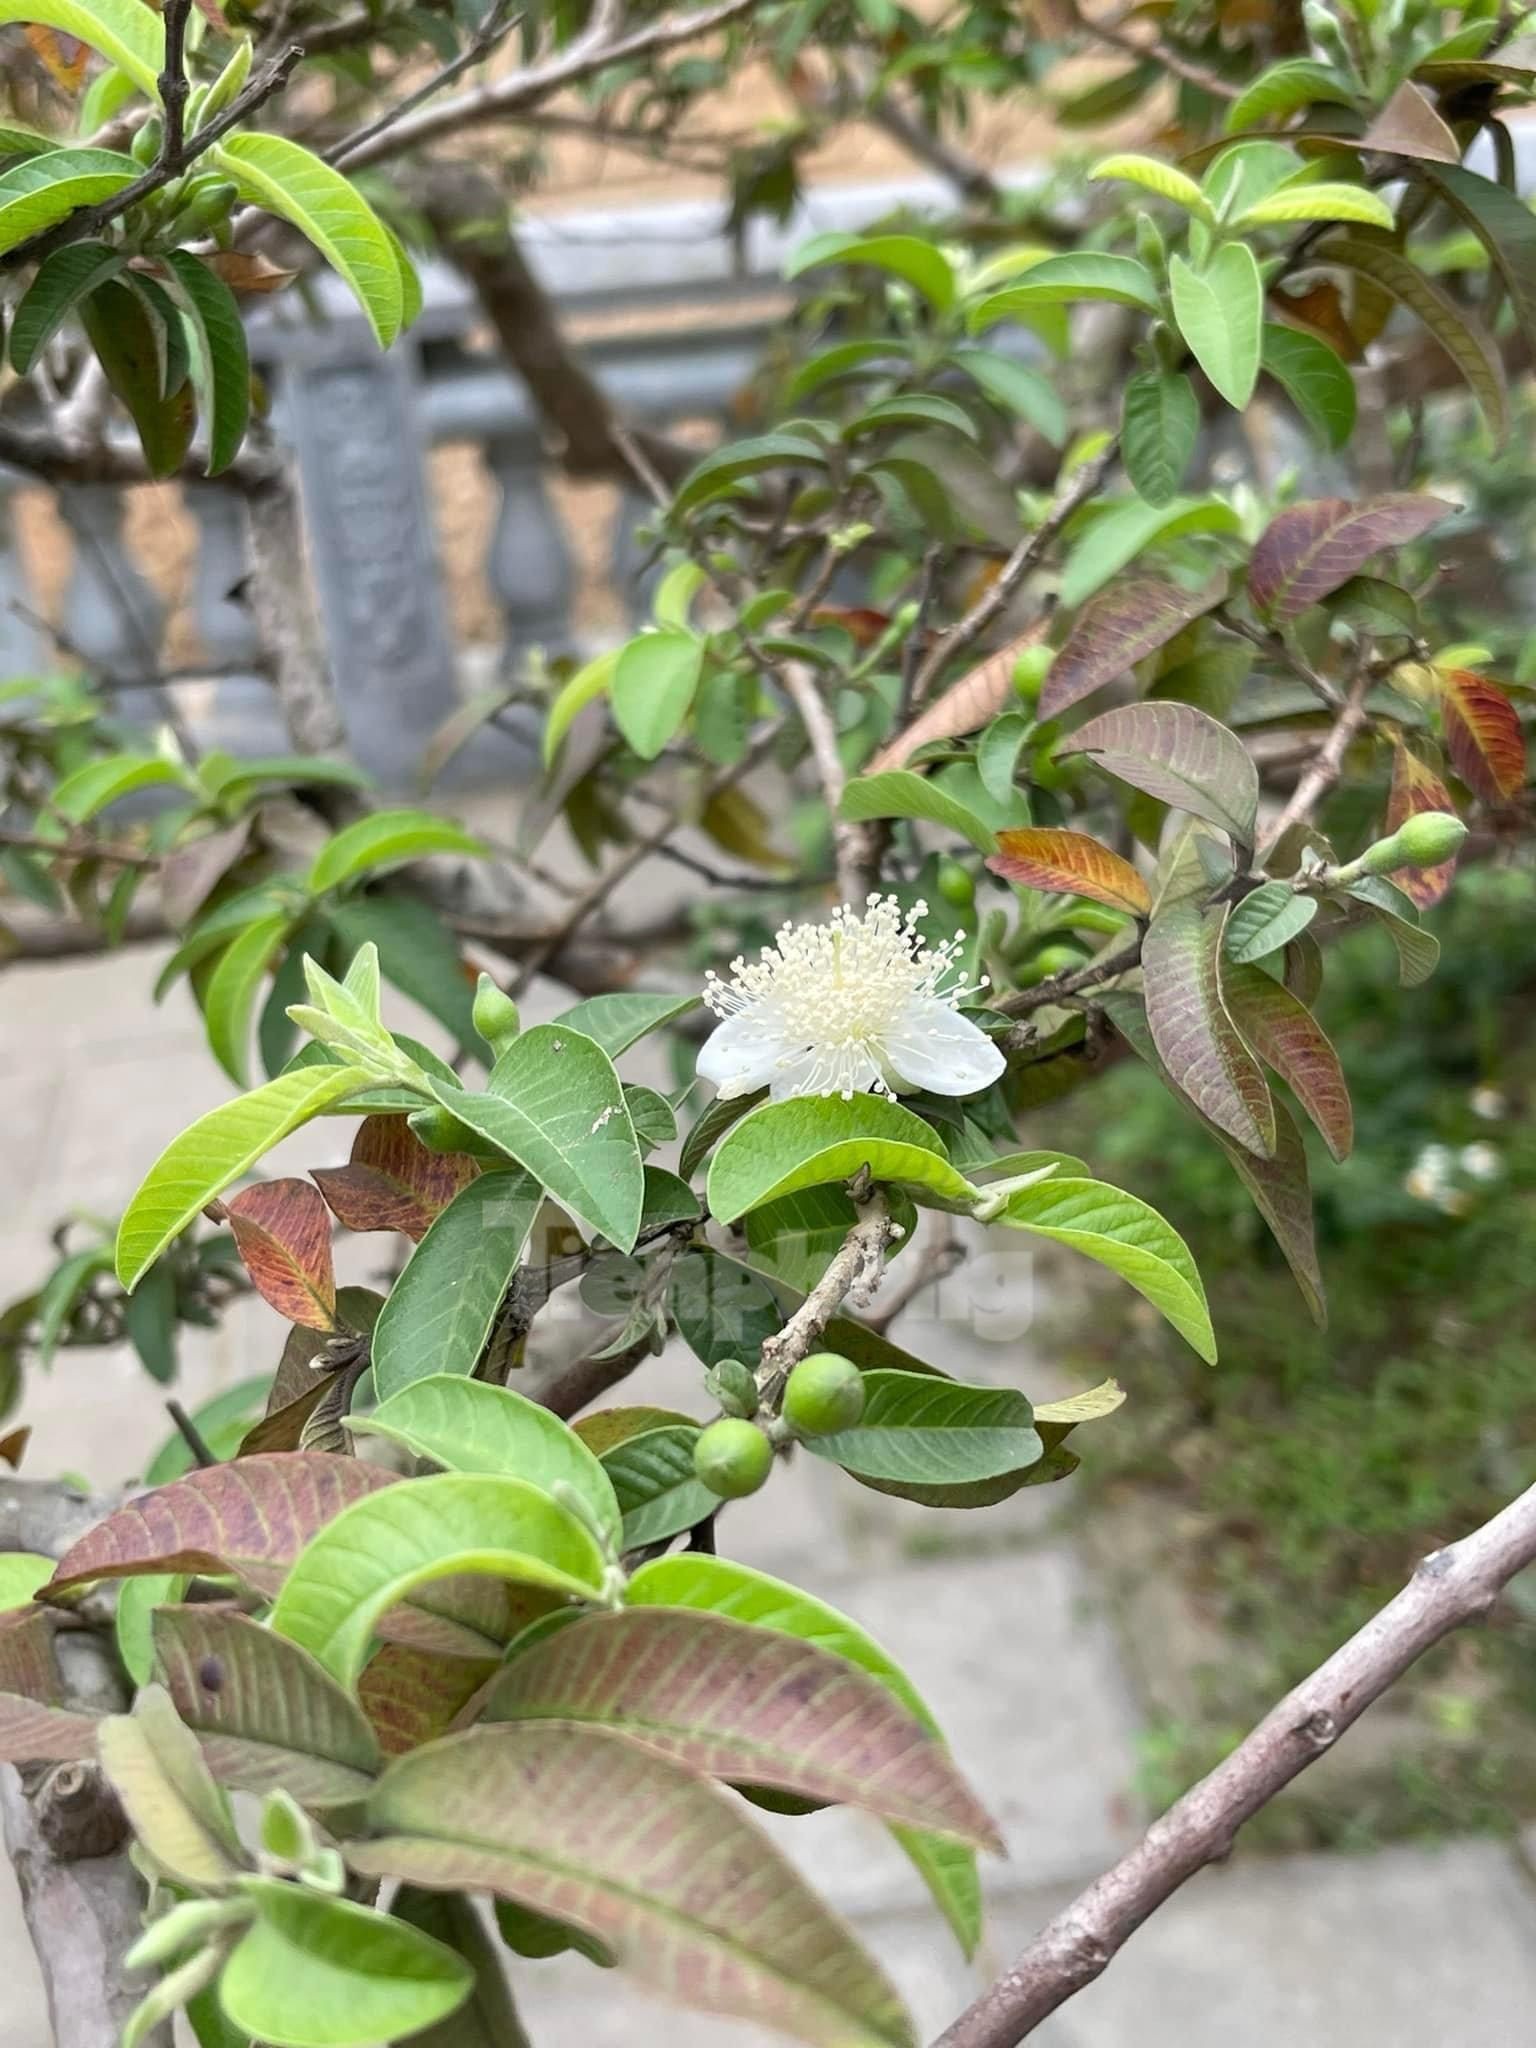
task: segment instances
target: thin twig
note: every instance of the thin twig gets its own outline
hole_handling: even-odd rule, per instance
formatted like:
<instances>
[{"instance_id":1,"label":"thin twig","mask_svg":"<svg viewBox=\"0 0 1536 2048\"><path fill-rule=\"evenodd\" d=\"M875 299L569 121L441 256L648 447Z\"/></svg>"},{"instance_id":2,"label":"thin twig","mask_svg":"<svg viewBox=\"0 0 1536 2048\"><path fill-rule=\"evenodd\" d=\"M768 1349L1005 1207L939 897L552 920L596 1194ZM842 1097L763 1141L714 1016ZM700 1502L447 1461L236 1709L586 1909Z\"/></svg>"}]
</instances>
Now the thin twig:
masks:
<instances>
[{"instance_id":1,"label":"thin twig","mask_svg":"<svg viewBox=\"0 0 1536 2048\"><path fill-rule=\"evenodd\" d=\"M1472 1534L1424 1559L1405 1588L1323 1665L1285 1697L1231 1755L1160 1818L1131 1852L1090 1886L1033 1940L1008 1971L942 2034L934 2048L1014 2048L1067 2000L1099 1976L1135 1930L1197 1871L1228 1852L1241 1826L1320 1756L1431 1647L1461 1626L1486 1618L1509 1580L1536 1561L1536 1490L1535 1485Z\"/></svg>"},{"instance_id":2,"label":"thin twig","mask_svg":"<svg viewBox=\"0 0 1536 2048\"><path fill-rule=\"evenodd\" d=\"M150 870L160 865L155 857L117 843L75 836L62 840L50 839L42 835L0 826L0 847L43 854L53 859L79 860L97 860L119 866Z\"/></svg>"},{"instance_id":3,"label":"thin twig","mask_svg":"<svg viewBox=\"0 0 1536 2048\"><path fill-rule=\"evenodd\" d=\"M1260 862L1267 858L1291 828L1310 819L1317 806L1338 781L1349 746L1366 724L1365 698L1372 680L1368 669L1363 668L1350 687L1334 725L1310 765L1300 778L1260 849Z\"/></svg>"},{"instance_id":4,"label":"thin twig","mask_svg":"<svg viewBox=\"0 0 1536 2048\"><path fill-rule=\"evenodd\" d=\"M490 56L524 16L512 11L510 0L499 0L463 50L414 90L324 153L327 161L338 165L431 99L446 86Z\"/></svg>"},{"instance_id":5,"label":"thin twig","mask_svg":"<svg viewBox=\"0 0 1536 2048\"><path fill-rule=\"evenodd\" d=\"M216 1465L219 1460L180 1401L169 1398L165 1404L169 1416L197 1466L206 1469Z\"/></svg>"}]
</instances>

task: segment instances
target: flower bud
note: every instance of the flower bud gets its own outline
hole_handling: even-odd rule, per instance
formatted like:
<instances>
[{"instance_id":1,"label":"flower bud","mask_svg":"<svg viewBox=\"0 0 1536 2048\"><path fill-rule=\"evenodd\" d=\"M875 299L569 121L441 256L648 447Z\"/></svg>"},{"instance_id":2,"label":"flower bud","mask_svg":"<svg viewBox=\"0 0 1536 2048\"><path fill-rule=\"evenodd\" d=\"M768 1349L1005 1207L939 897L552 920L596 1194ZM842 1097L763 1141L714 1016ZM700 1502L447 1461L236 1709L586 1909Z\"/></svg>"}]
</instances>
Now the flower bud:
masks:
<instances>
[{"instance_id":1,"label":"flower bud","mask_svg":"<svg viewBox=\"0 0 1536 2048\"><path fill-rule=\"evenodd\" d=\"M729 1416L749 1420L756 1414L758 1406L758 1391L755 1376L745 1364L735 1358L726 1358L717 1362L705 1375L705 1388Z\"/></svg>"},{"instance_id":2,"label":"flower bud","mask_svg":"<svg viewBox=\"0 0 1536 2048\"><path fill-rule=\"evenodd\" d=\"M482 972L479 977L472 1007L472 1021L475 1029L499 1056L519 1032L519 1014L515 1004L487 973Z\"/></svg>"}]
</instances>

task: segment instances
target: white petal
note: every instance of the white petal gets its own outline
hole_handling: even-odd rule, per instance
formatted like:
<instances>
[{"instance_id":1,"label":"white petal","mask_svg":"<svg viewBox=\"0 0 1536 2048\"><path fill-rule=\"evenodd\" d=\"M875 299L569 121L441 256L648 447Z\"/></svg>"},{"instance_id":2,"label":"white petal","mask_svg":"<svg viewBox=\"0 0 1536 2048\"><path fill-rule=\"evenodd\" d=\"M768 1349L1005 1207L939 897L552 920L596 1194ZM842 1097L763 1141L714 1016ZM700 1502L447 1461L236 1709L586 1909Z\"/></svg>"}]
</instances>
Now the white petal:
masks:
<instances>
[{"instance_id":1,"label":"white petal","mask_svg":"<svg viewBox=\"0 0 1536 2048\"><path fill-rule=\"evenodd\" d=\"M722 1096L728 1099L758 1089L772 1080L788 1049L772 1015L750 1009L724 1019L703 1044L695 1066L700 1077L715 1084Z\"/></svg>"},{"instance_id":2,"label":"white petal","mask_svg":"<svg viewBox=\"0 0 1536 2048\"><path fill-rule=\"evenodd\" d=\"M791 1052L786 1047L771 1081L771 1098L776 1101L796 1097L865 1092L880 1079L880 1070L875 1060L863 1051L850 1051L831 1055L812 1046Z\"/></svg>"},{"instance_id":3,"label":"white petal","mask_svg":"<svg viewBox=\"0 0 1536 2048\"><path fill-rule=\"evenodd\" d=\"M1003 1073L1006 1063L1003 1055L979 1027L938 999L921 997L910 1000L882 1044L888 1067L908 1085L942 1095L965 1096L987 1087Z\"/></svg>"}]
</instances>

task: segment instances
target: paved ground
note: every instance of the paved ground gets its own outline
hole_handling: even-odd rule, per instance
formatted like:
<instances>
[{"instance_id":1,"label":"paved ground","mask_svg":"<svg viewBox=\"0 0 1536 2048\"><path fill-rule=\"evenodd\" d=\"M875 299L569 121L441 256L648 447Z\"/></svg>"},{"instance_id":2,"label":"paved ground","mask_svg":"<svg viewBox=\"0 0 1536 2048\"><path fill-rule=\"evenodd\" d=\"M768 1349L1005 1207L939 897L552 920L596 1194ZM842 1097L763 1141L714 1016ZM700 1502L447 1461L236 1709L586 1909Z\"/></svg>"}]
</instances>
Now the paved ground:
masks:
<instances>
[{"instance_id":1,"label":"paved ground","mask_svg":"<svg viewBox=\"0 0 1536 2048\"><path fill-rule=\"evenodd\" d=\"M861 1490L807 1458L767 1492L727 1517L728 1547L746 1560L794 1578L853 1613L907 1664L1004 1826L1010 1857L992 1871L989 1942L973 1970L955 1954L902 1859L875 1826L841 1812L776 1824L783 1839L886 1961L930 2037L1030 1931L1134 1836L1137 1707L1082 1559L1051 1527L1048 1494L1025 1494L987 1519L990 1550L958 1549L951 1517L921 1513ZM1482 1841L1348 1858L1261 1859L1242 1855L1198 1880L1142 1931L1106 1976L1034 2037L1055 2048L1530 2048L1536 2037L1536 1839L1525 1852ZM142 953L90 964L4 971L0 990L0 1300L36 1278L50 1225L71 1206L115 1211L166 1138L227 1092L184 1000L148 1008L152 962ZM162 1418L131 1358L74 1352L27 1392L35 1474L77 1469L104 1486L140 1471L165 1432ZM768 2048L756 2029L682 2017L632 1995L585 1965L524 1965L519 1995L540 2048ZM913 1310L908 1340L957 1370L1055 1391L1029 1347L1029 1270L1013 1264L985 1271L945 1303L942 1330L923 1329L924 1303ZM4 1864L0 1864L0 2048L50 2048L46 2018ZM273 1362L275 1319L254 1303L192 1348L184 1396L194 1402ZM669 1357L648 1370L647 1397L690 1396L697 1369ZM307 1133L280 1155L295 1168L322 1161ZM340 1158L345 1126L325 1129Z\"/></svg>"}]
</instances>

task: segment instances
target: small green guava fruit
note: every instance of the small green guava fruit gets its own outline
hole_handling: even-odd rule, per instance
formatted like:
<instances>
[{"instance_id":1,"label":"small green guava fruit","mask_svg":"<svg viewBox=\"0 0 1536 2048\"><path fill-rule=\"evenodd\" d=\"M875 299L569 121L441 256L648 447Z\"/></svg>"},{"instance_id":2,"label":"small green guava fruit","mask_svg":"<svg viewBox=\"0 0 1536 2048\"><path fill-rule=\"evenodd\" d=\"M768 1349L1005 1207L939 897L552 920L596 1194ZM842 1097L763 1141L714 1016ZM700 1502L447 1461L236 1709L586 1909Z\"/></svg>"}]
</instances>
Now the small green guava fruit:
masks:
<instances>
[{"instance_id":1,"label":"small green guava fruit","mask_svg":"<svg viewBox=\"0 0 1536 2048\"><path fill-rule=\"evenodd\" d=\"M773 1461L773 1449L766 1435L753 1422L726 1416L705 1427L694 1445L694 1470L699 1480L722 1499L742 1498L756 1492L767 1480Z\"/></svg>"},{"instance_id":2,"label":"small green guava fruit","mask_svg":"<svg viewBox=\"0 0 1536 2048\"><path fill-rule=\"evenodd\" d=\"M862 1373L850 1359L831 1351L808 1355L793 1368L785 1388L781 1409L782 1419L800 1437L827 1435L857 1425L865 1407L866 1392Z\"/></svg>"}]
</instances>

